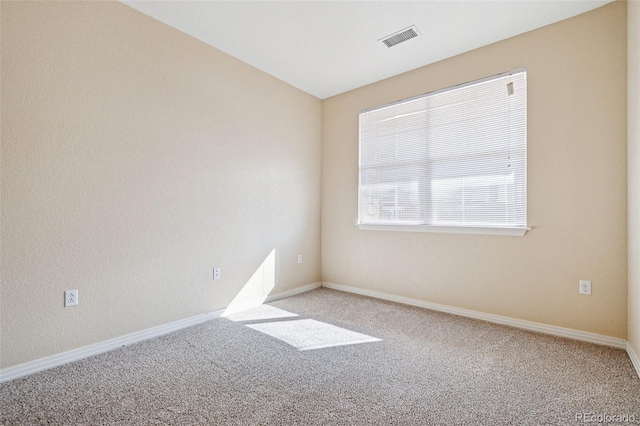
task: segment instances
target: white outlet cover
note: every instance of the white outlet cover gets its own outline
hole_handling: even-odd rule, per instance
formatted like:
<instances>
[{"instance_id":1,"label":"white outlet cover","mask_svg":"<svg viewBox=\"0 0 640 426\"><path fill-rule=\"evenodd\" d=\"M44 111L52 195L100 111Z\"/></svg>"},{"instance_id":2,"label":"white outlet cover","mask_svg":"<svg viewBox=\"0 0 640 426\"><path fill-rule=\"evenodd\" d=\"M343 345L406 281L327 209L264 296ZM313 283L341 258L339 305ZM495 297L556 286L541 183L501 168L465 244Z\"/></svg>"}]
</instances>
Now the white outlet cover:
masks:
<instances>
[{"instance_id":1,"label":"white outlet cover","mask_svg":"<svg viewBox=\"0 0 640 426\"><path fill-rule=\"evenodd\" d=\"M299 254L297 258L297 261L300 265L303 262L303 258L301 254Z\"/></svg>"},{"instance_id":2,"label":"white outlet cover","mask_svg":"<svg viewBox=\"0 0 640 426\"><path fill-rule=\"evenodd\" d=\"M65 307L76 306L78 305L78 289L73 289L75 290L71 290L65 291Z\"/></svg>"},{"instance_id":3,"label":"white outlet cover","mask_svg":"<svg viewBox=\"0 0 640 426\"><path fill-rule=\"evenodd\" d=\"M585 280L580 280L579 283L579 292L580 294L591 295L591 281Z\"/></svg>"}]
</instances>

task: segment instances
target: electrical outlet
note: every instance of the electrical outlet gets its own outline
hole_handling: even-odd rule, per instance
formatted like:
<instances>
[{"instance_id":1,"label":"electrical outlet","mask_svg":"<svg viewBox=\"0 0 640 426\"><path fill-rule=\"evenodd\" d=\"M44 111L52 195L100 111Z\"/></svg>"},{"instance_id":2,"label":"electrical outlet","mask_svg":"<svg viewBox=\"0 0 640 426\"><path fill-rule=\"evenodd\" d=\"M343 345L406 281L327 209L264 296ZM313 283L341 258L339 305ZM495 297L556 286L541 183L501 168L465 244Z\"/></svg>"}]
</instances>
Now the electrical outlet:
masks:
<instances>
[{"instance_id":1,"label":"electrical outlet","mask_svg":"<svg viewBox=\"0 0 640 426\"><path fill-rule=\"evenodd\" d=\"M72 290L65 291L65 301L64 306L66 307L77 306L78 304L78 291L79 290L76 289Z\"/></svg>"},{"instance_id":2,"label":"electrical outlet","mask_svg":"<svg viewBox=\"0 0 640 426\"><path fill-rule=\"evenodd\" d=\"M580 294L591 295L591 281L585 280L580 280L579 283L579 292Z\"/></svg>"},{"instance_id":3,"label":"electrical outlet","mask_svg":"<svg viewBox=\"0 0 640 426\"><path fill-rule=\"evenodd\" d=\"M297 263L300 264L304 261L303 260L302 254L299 254L297 258Z\"/></svg>"},{"instance_id":4,"label":"electrical outlet","mask_svg":"<svg viewBox=\"0 0 640 426\"><path fill-rule=\"evenodd\" d=\"M214 267L213 272L213 278L214 280L218 280L221 279L221 268L219 267Z\"/></svg>"}]
</instances>

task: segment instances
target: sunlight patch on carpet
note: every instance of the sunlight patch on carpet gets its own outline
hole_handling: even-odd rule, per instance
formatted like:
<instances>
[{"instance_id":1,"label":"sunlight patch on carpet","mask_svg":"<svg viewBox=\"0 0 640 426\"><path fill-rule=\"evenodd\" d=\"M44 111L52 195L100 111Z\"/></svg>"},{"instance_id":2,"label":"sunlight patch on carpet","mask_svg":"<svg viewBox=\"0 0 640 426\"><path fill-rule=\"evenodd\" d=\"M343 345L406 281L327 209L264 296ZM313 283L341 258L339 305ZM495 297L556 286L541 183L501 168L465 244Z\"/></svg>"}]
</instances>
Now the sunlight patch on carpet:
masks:
<instances>
[{"instance_id":1,"label":"sunlight patch on carpet","mask_svg":"<svg viewBox=\"0 0 640 426\"><path fill-rule=\"evenodd\" d=\"M262 305L238 312L227 314L223 314L223 317L235 322L261 320L265 320L283 318L297 317L299 315L268 305Z\"/></svg>"},{"instance_id":2,"label":"sunlight patch on carpet","mask_svg":"<svg viewBox=\"0 0 640 426\"><path fill-rule=\"evenodd\" d=\"M303 320L283 321L246 325L249 327L283 341L288 344L302 351L316 349L380 341L380 339L338 327L322 322L310 319L301 319Z\"/></svg>"}]
</instances>

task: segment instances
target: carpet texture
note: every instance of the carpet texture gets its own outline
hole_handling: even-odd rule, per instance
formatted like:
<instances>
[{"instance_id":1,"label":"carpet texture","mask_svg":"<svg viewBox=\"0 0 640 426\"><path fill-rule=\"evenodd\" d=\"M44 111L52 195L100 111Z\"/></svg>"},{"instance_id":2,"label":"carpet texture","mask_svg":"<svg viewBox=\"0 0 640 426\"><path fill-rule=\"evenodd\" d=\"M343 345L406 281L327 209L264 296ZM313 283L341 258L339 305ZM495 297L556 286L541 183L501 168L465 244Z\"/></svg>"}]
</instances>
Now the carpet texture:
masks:
<instances>
[{"instance_id":1,"label":"carpet texture","mask_svg":"<svg viewBox=\"0 0 640 426\"><path fill-rule=\"evenodd\" d=\"M536 333L326 289L317 290L270 303L267 307L215 320L0 385L0 423L4 425L61 424L75 425L194 424L270 425L275 424L471 425L580 424L576 416L626 416L640 423L640 382L625 351ZM287 339L309 346L321 340L323 348L301 350L287 343ZM301 334L295 321L301 321L306 334ZM290 338L286 330L297 329Z\"/></svg>"}]
</instances>

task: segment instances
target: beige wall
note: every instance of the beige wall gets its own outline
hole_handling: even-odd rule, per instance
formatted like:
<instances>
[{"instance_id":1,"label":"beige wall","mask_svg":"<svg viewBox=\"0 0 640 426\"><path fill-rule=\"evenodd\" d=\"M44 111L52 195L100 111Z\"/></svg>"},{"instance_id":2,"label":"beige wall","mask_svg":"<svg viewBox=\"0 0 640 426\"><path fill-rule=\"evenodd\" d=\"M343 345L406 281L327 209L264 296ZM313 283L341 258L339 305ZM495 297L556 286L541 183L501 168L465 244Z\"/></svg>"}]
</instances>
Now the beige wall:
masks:
<instances>
[{"instance_id":1,"label":"beige wall","mask_svg":"<svg viewBox=\"0 0 640 426\"><path fill-rule=\"evenodd\" d=\"M626 4L618 1L595 11L325 100L323 104L322 280L442 304L622 338L627 338L626 75ZM358 135L358 112L363 109L525 66L528 72L528 222L534 229L522 237L371 231L357 229ZM591 279L594 293L590 296L578 295L578 280Z\"/></svg>"},{"instance_id":2,"label":"beige wall","mask_svg":"<svg viewBox=\"0 0 640 426\"><path fill-rule=\"evenodd\" d=\"M2 74L1 214L2 260L0 369L227 306L250 280L253 286L245 298L291 289L320 280L320 167L321 101L117 2L2 2ZM63 309L63 290L79 288L79 307ZM222 266L222 281L212 281L212 267ZM305 262L298 266L296 256L302 252Z\"/></svg>"},{"instance_id":3,"label":"beige wall","mask_svg":"<svg viewBox=\"0 0 640 426\"><path fill-rule=\"evenodd\" d=\"M628 178L629 238L629 254L628 321L628 340L635 353L640 357L640 1L636 0L628 2L628 140Z\"/></svg>"}]
</instances>

